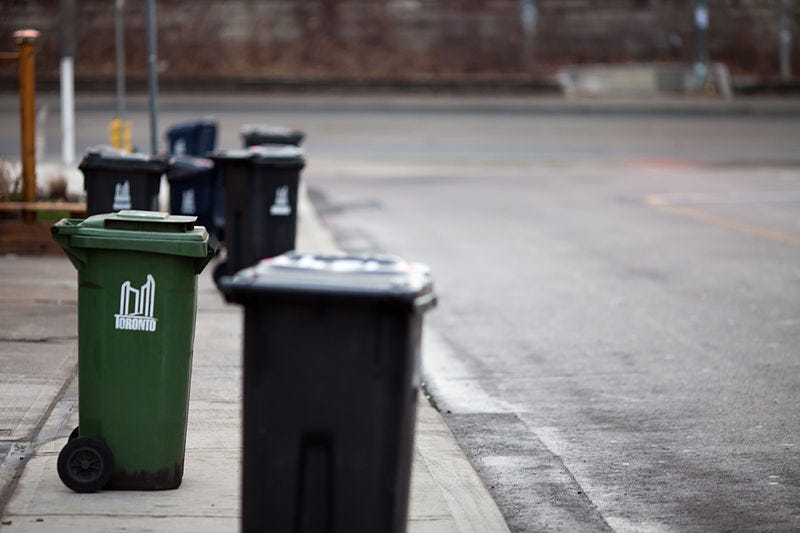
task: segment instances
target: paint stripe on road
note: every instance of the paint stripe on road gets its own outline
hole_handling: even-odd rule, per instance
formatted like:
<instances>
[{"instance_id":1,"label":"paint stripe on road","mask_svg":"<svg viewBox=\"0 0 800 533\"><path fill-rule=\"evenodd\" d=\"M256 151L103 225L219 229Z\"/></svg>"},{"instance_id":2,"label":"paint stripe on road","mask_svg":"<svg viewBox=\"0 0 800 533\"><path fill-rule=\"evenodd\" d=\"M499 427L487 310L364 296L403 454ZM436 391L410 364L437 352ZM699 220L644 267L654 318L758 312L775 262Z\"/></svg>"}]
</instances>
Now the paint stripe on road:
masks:
<instances>
[{"instance_id":1,"label":"paint stripe on road","mask_svg":"<svg viewBox=\"0 0 800 533\"><path fill-rule=\"evenodd\" d=\"M645 197L646 204L661 211L686 217L697 221L714 225L783 244L795 247L800 247L800 238L785 234L776 230L742 222L710 213L689 206L672 204L664 200L663 196L654 195Z\"/></svg>"},{"instance_id":2,"label":"paint stripe on road","mask_svg":"<svg viewBox=\"0 0 800 533\"><path fill-rule=\"evenodd\" d=\"M652 206L673 205L721 204L726 205L762 203L795 203L800 202L800 190L790 190L780 191L774 190L772 191L739 191L671 193L648 195L645 201Z\"/></svg>"}]
</instances>

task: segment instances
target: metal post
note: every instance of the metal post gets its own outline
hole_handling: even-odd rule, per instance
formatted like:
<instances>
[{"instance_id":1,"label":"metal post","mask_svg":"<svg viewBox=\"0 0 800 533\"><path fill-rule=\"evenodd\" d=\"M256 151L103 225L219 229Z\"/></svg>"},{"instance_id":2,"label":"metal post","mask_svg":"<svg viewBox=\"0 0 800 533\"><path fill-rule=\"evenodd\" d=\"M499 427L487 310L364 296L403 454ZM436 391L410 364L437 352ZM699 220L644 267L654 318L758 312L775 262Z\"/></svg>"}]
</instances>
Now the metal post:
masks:
<instances>
[{"instance_id":1,"label":"metal post","mask_svg":"<svg viewBox=\"0 0 800 533\"><path fill-rule=\"evenodd\" d=\"M781 5L779 39L780 42L779 53L780 75L782 80L789 80L791 77L791 60L790 56L792 35L789 26L789 12L791 0L783 0Z\"/></svg>"},{"instance_id":2,"label":"metal post","mask_svg":"<svg viewBox=\"0 0 800 533\"><path fill-rule=\"evenodd\" d=\"M157 111L158 85L156 35L157 28L156 27L155 0L148 0L148 19L147 23L148 45L149 75L149 88L150 128L151 154L156 155L158 146L157 127Z\"/></svg>"},{"instance_id":3,"label":"metal post","mask_svg":"<svg viewBox=\"0 0 800 533\"><path fill-rule=\"evenodd\" d=\"M115 40L116 62L116 95L117 99L116 106L116 114L119 119L123 120L125 112L125 54L124 31L124 20L123 16L124 4L124 0L116 0L115 17Z\"/></svg>"},{"instance_id":4,"label":"metal post","mask_svg":"<svg viewBox=\"0 0 800 533\"><path fill-rule=\"evenodd\" d=\"M36 29L18 30L12 35L18 48L18 59L19 65L21 144L22 176L23 181L22 190L22 199L26 202L34 202L36 197L35 142L35 62L34 45L40 34ZM23 221L34 221L35 213L29 211L23 211Z\"/></svg>"},{"instance_id":5,"label":"metal post","mask_svg":"<svg viewBox=\"0 0 800 533\"><path fill-rule=\"evenodd\" d=\"M62 57L60 67L61 109L62 144L62 163L66 166L70 166L74 163L75 157L74 94L74 58L75 52L74 19L75 0L61 0L62 38Z\"/></svg>"},{"instance_id":6,"label":"metal post","mask_svg":"<svg viewBox=\"0 0 800 533\"><path fill-rule=\"evenodd\" d=\"M709 75L709 52L707 42L707 33L709 25L709 14L707 0L696 0L695 9L696 45L696 60L694 68L695 89L702 89Z\"/></svg>"},{"instance_id":7,"label":"metal post","mask_svg":"<svg viewBox=\"0 0 800 533\"><path fill-rule=\"evenodd\" d=\"M533 43L538 16L538 12L535 0L521 0L520 11L520 15L523 31L523 64L526 69L530 68L532 64L533 47Z\"/></svg>"},{"instance_id":8,"label":"metal post","mask_svg":"<svg viewBox=\"0 0 800 533\"><path fill-rule=\"evenodd\" d=\"M61 104L62 151L62 162L65 167L71 166L75 160L75 143L74 80L73 57L66 56L61 59L60 72Z\"/></svg>"}]
</instances>

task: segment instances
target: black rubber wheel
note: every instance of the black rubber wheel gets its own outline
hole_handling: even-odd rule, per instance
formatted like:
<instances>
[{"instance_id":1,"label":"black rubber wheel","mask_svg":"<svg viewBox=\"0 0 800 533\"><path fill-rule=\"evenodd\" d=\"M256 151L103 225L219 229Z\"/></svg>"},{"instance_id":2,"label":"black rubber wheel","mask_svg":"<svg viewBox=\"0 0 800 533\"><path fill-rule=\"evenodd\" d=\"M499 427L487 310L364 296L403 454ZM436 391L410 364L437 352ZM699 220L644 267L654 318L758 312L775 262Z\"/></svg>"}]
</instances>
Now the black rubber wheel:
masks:
<instances>
[{"instance_id":1,"label":"black rubber wheel","mask_svg":"<svg viewBox=\"0 0 800 533\"><path fill-rule=\"evenodd\" d=\"M79 429L79 427L76 427L71 433L68 438L68 442L71 441L80 436Z\"/></svg>"},{"instance_id":2,"label":"black rubber wheel","mask_svg":"<svg viewBox=\"0 0 800 533\"><path fill-rule=\"evenodd\" d=\"M93 438L79 436L69 441L61 451L58 458L57 467L59 477L66 486L76 492L83 493L94 492L103 488L110 480L113 470L113 455L110 449L102 442Z\"/></svg>"}]
</instances>

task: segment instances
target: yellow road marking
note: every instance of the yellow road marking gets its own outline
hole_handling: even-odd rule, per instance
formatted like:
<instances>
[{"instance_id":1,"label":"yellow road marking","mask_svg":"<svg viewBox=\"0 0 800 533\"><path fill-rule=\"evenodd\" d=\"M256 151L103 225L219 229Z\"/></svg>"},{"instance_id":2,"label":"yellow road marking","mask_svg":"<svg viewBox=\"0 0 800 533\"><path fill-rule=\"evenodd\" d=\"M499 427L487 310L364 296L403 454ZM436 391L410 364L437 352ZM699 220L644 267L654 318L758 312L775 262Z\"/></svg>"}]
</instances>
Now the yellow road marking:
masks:
<instances>
[{"instance_id":1,"label":"yellow road marking","mask_svg":"<svg viewBox=\"0 0 800 533\"><path fill-rule=\"evenodd\" d=\"M690 207L679 205L673 205L656 196L649 196L645 198L647 205L665 212L681 215L692 219L698 221L737 231L795 247L800 247L800 238L795 237L767 228L741 222L731 219L709 213Z\"/></svg>"}]
</instances>

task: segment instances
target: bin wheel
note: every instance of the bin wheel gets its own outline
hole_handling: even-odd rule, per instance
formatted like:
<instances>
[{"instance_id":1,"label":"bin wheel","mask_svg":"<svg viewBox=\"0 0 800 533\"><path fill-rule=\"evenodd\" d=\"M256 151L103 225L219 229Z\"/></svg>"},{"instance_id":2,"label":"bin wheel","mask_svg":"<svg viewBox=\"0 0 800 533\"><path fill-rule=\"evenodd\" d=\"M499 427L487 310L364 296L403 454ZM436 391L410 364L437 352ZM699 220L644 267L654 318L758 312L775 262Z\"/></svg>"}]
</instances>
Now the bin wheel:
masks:
<instances>
[{"instance_id":1,"label":"bin wheel","mask_svg":"<svg viewBox=\"0 0 800 533\"><path fill-rule=\"evenodd\" d=\"M57 465L59 477L66 486L76 492L83 493L94 492L103 488L110 480L113 470L113 455L110 449L102 442L93 438L80 436L68 441L59 454Z\"/></svg>"},{"instance_id":2,"label":"bin wheel","mask_svg":"<svg viewBox=\"0 0 800 533\"><path fill-rule=\"evenodd\" d=\"M223 262L220 262L216 264L213 270L212 276L214 281L216 285L219 285L219 282L222 277L228 275L227 268L227 261Z\"/></svg>"},{"instance_id":3,"label":"bin wheel","mask_svg":"<svg viewBox=\"0 0 800 533\"><path fill-rule=\"evenodd\" d=\"M79 426L75 428L74 428L72 432L70 434L68 438L68 442L71 441L80 436L79 430Z\"/></svg>"}]
</instances>

